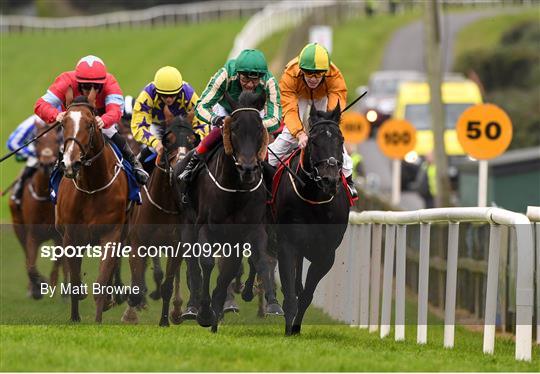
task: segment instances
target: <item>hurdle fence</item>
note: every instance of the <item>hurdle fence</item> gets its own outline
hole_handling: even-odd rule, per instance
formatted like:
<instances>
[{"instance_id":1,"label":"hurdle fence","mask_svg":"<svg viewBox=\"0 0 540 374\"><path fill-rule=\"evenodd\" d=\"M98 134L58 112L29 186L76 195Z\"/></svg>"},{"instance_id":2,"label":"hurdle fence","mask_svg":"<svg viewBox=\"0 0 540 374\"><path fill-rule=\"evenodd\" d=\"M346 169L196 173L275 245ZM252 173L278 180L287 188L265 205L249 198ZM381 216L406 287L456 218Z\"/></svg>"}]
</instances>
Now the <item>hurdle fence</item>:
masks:
<instances>
[{"instance_id":1,"label":"hurdle fence","mask_svg":"<svg viewBox=\"0 0 540 374\"><path fill-rule=\"evenodd\" d=\"M333 268L321 282L312 302L334 318L360 328L365 328L372 332L380 331L380 338L390 335L393 288L395 282L395 341L405 340L405 312L406 274L412 270L407 268L407 237L414 227L419 226L418 257L418 276L417 344L427 344L428 308L428 291L430 276L430 239L432 225L448 225L445 265L446 273L444 307L444 348L453 348L456 317L456 289L458 274L458 249L460 224L489 224L489 240L486 289L484 303L483 353L494 354L499 271L499 261L501 248L508 237L515 241L516 265L511 271L515 271L515 360L531 361L532 347L532 329L534 305L534 285L535 247L533 239L533 227L529 218L525 215L498 208L438 208L404 212L378 211L351 212L347 231L336 256ZM540 284L539 274L540 262L539 249L540 223L536 223L536 285ZM540 208L530 208L528 215L532 221L540 222ZM538 332L538 315L540 311L537 304L537 343L539 343ZM537 287L536 302L540 304L540 292ZM381 275L381 258L384 252L384 261ZM504 232L507 227L514 235ZM382 306L380 304L382 277Z\"/></svg>"}]
</instances>

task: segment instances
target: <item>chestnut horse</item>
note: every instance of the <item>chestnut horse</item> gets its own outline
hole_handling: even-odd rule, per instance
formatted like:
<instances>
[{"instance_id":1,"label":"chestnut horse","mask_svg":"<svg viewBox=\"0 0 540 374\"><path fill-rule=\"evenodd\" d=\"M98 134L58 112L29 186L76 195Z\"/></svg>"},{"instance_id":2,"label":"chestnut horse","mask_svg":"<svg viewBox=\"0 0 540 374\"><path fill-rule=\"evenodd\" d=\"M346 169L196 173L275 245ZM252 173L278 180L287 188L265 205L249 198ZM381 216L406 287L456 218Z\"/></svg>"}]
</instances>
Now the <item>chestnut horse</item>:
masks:
<instances>
[{"instance_id":1,"label":"chestnut horse","mask_svg":"<svg viewBox=\"0 0 540 374\"><path fill-rule=\"evenodd\" d=\"M96 123L94 109L95 92L93 89L88 98L78 97L69 105L62 124L64 131L64 154L62 163L65 169L64 177L61 181L58 191L56 210L56 226L63 238L64 248L70 245L100 245L103 249L107 243L116 243L121 242L124 226L126 222L126 211L128 204L128 187L127 176L122 170L121 165L111 146L106 141ZM97 281L101 288L109 284L118 261L117 257L108 252L106 257L101 259ZM82 257L69 257L71 287L75 289L81 285L81 267ZM95 322L102 322L102 312L112 305L111 295L101 293L94 296L96 307ZM71 292L71 320L75 322L80 321L78 302L87 295L83 293Z\"/></svg>"},{"instance_id":2,"label":"chestnut horse","mask_svg":"<svg viewBox=\"0 0 540 374\"><path fill-rule=\"evenodd\" d=\"M25 253L26 261L26 269L29 279L29 293L35 300L43 297L40 284L47 282L37 269L36 261L38 256L38 249L41 244L52 239L56 245L60 245L61 239L54 227L54 206L49 197L49 180L52 169L58 158L60 137L59 131L49 131L34 142L39 163L38 169L23 187L23 192L20 208L13 200L9 200L9 207L11 212L14 231ZM67 281L67 266L63 257L52 263L53 267L50 277L50 285L56 285L58 278L59 267L63 264L64 280ZM36 124L37 133L40 134L46 130L47 126L43 124Z\"/></svg>"}]
</instances>

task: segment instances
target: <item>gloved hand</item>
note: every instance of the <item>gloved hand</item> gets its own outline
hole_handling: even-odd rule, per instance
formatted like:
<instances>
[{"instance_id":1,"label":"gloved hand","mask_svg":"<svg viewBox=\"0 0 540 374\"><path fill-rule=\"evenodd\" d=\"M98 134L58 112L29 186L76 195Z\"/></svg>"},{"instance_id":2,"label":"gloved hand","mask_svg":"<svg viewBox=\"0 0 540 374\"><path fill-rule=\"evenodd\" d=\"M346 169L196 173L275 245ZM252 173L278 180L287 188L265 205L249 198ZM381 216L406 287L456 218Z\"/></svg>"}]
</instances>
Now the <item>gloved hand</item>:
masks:
<instances>
[{"instance_id":1,"label":"gloved hand","mask_svg":"<svg viewBox=\"0 0 540 374\"><path fill-rule=\"evenodd\" d=\"M213 127L217 127L221 128L223 126L224 118L223 116L219 116L212 119L212 125Z\"/></svg>"}]
</instances>

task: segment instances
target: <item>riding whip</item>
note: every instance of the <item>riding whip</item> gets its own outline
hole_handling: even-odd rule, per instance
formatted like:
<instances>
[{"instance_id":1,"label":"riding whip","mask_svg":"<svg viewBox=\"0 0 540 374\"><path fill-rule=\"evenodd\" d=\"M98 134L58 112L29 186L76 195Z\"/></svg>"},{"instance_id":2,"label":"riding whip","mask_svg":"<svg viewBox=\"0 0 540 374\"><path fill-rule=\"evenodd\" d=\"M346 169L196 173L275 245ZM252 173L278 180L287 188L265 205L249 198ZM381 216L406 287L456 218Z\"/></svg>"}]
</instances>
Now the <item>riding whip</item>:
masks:
<instances>
[{"instance_id":1,"label":"riding whip","mask_svg":"<svg viewBox=\"0 0 540 374\"><path fill-rule=\"evenodd\" d=\"M14 150L1 158L0 159L0 163L4 161L15 154L22 149L26 147L44 135L48 132L57 127L60 123L61 122L56 122L56 123L52 125L47 129L40 134L30 140L20 147Z\"/></svg>"},{"instance_id":2,"label":"riding whip","mask_svg":"<svg viewBox=\"0 0 540 374\"><path fill-rule=\"evenodd\" d=\"M348 110L349 109L361 99L369 92L366 90L357 98L343 109L341 112L342 113Z\"/></svg>"}]
</instances>

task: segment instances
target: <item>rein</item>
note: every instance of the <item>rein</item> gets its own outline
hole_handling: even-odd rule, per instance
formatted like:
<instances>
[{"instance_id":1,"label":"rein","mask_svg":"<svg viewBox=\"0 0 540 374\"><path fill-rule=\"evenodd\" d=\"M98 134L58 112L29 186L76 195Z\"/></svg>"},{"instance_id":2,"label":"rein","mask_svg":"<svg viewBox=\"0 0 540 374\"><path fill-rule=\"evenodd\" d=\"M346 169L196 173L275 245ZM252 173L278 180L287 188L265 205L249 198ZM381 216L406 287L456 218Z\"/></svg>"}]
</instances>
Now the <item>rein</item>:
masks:
<instances>
[{"instance_id":1,"label":"rein","mask_svg":"<svg viewBox=\"0 0 540 374\"><path fill-rule=\"evenodd\" d=\"M114 182L118 176L121 170L123 169L122 162L123 159L120 159L116 154L116 153L110 144L109 145L114 155L117 160L117 162L115 165L115 172L113 176L109 182L103 186L97 189L93 190L87 190L82 188L78 186L74 178L72 181L76 189L79 191L90 195L104 190L111 186ZM104 146L102 150L103 150L105 146Z\"/></svg>"}]
</instances>

